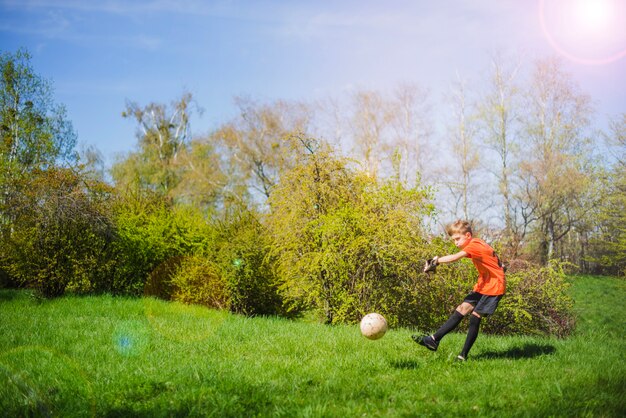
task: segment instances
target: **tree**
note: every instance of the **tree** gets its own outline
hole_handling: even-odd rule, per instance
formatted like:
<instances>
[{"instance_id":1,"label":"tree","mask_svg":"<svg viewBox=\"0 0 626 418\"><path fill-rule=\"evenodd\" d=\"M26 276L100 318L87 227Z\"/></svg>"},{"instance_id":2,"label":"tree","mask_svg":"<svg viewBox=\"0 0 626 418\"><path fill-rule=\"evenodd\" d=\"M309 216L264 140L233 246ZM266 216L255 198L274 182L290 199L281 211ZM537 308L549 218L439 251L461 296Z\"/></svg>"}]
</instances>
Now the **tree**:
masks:
<instances>
[{"instance_id":1,"label":"tree","mask_svg":"<svg viewBox=\"0 0 626 418\"><path fill-rule=\"evenodd\" d=\"M134 102L127 102L125 111L121 114L125 118L133 118L137 123L138 150L129 154L124 160L117 161L112 168L112 174L115 181L119 186L135 185L142 189L148 189L173 198L173 191L181 179L181 167L178 163L179 154L185 150L191 138L190 127L190 119L193 102L192 93L184 93L180 99L173 101L170 107L159 103L151 103L143 107Z\"/></svg>"},{"instance_id":2,"label":"tree","mask_svg":"<svg viewBox=\"0 0 626 418\"><path fill-rule=\"evenodd\" d=\"M479 116L483 141L487 148L493 151L496 157L496 163L489 168L497 179L499 192L502 198L502 217L504 225L503 238L509 257L516 257L522 233L517 228L513 195L513 179L515 168L515 162L514 155L518 149L518 141L515 135L520 112L519 105L520 88L517 82L520 67L518 63L508 67L504 64L502 56L498 55L493 57L487 93L482 100L479 106Z\"/></svg>"},{"instance_id":3,"label":"tree","mask_svg":"<svg viewBox=\"0 0 626 418\"><path fill-rule=\"evenodd\" d=\"M474 218L478 213L478 209L474 207L479 196L478 179L480 164L480 157L475 143L477 133L477 129L475 113L467 102L467 91L465 85L465 81L460 79L452 88L451 92L454 117L454 121L448 128L451 138L450 149L453 165L447 168L447 174L450 178L446 183L454 202L451 212L456 217L462 217L469 220Z\"/></svg>"},{"instance_id":4,"label":"tree","mask_svg":"<svg viewBox=\"0 0 626 418\"><path fill-rule=\"evenodd\" d=\"M386 153L386 131L389 129L392 113L381 93L374 91L357 91L352 98L353 101L354 111L351 122L354 138L355 148L359 158L363 158L365 171L374 179L378 178L379 174L379 167Z\"/></svg>"},{"instance_id":5,"label":"tree","mask_svg":"<svg viewBox=\"0 0 626 418\"><path fill-rule=\"evenodd\" d=\"M397 167L394 171L398 180L410 186L419 183L418 179L413 177L417 175L424 179L428 177L429 160L430 154L428 145L432 130L432 126L430 122L430 107L428 91L414 84L401 84L395 89L391 103L392 107L391 126L393 136L390 144L394 151Z\"/></svg>"},{"instance_id":6,"label":"tree","mask_svg":"<svg viewBox=\"0 0 626 418\"><path fill-rule=\"evenodd\" d=\"M198 138L192 140L180 153L175 165L180 174L179 181L171 192L177 203L182 203L196 207L206 213L210 212L220 206L224 206L232 194L225 190L228 183L228 179L222 168L222 163L214 143L208 138Z\"/></svg>"},{"instance_id":7,"label":"tree","mask_svg":"<svg viewBox=\"0 0 626 418\"><path fill-rule=\"evenodd\" d=\"M271 103L258 103L249 99L239 97L234 100L240 112L235 119L224 125L213 134L214 141L219 144L228 165L235 171L228 174L232 181L230 188L236 190L247 189L251 197L262 203L270 196L272 188L276 185L282 173L293 165L294 157L291 153L292 149L289 143L289 138L307 131L309 118L307 106L301 103L292 103L284 101L278 101Z\"/></svg>"},{"instance_id":8,"label":"tree","mask_svg":"<svg viewBox=\"0 0 626 418\"><path fill-rule=\"evenodd\" d=\"M429 160L428 144L432 131L429 114L430 110L429 93L418 85L405 83L399 85L390 93L373 90L357 90L343 98L329 98L320 103L314 121L323 125L314 127L320 138L326 138L338 149L344 148L345 153L360 161L363 168L373 178L387 178L394 177L408 185L414 185L426 173Z\"/></svg>"},{"instance_id":9,"label":"tree","mask_svg":"<svg viewBox=\"0 0 626 418\"><path fill-rule=\"evenodd\" d=\"M599 264L603 271L626 276L626 112L619 117L612 120L610 124L610 131L606 138L610 150L614 157L614 161L609 166L606 174L603 178L602 187L600 193L602 197L599 201L596 222L596 233L591 242L591 253L589 259Z\"/></svg>"},{"instance_id":10,"label":"tree","mask_svg":"<svg viewBox=\"0 0 626 418\"><path fill-rule=\"evenodd\" d=\"M3 215L2 219L3 227L12 223L11 208L5 205L11 194L20 193L15 187L23 177L36 170L42 170L57 165L70 164L76 160L74 149L77 137L71 123L67 118L64 106L55 103L53 99L53 90L50 82L35 73L30 63L31 56L26 50L20 49L15 54L7 53L0 53L0 208Z\"/></svg>"},{"instance_id":11,"label":"tree","mask_svg":"<svg viewBox=\"0 0 626 418\"><path fill-rule=\"evenodd\" d=\"M556 247L560 240L565 237L582 218L586 207L583 198L590 185L589 173L593 173L591 143L584 130L588 127L591 113L590 98L578 91L570 76L562 70L560 62L555 59L549 59L536 62L524 106L526 111L523 117L523 147L525 151L520 164L520 172L522 187L517 197L525 223L529 228L533 223L533 230L538 243L537 252L542 262L550 260L557 254Z\"/></svg>"}]
</instances>

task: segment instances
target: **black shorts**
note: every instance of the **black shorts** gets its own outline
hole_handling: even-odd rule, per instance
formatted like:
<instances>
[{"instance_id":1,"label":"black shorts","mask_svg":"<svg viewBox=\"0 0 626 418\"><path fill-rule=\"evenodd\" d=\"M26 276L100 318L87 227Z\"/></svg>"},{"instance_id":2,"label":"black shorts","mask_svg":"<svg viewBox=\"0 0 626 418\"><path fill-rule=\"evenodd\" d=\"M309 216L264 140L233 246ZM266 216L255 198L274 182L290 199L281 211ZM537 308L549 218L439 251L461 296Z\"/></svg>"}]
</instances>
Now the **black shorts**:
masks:
<instances>
[{"instance_id":1,"label":"black shorts","mask_svg":"<svg viewBox=\"0 0 626 418\"><path fill-rule=\"evenodd\" d=\"M485 315L490 315L494 313L497 307L499 302L503 295L499 295L495 296L485 295L478 292L472 292L465 297L464 301L474 306L474 311L482 316Z\"/></svg>"}]
</instances>

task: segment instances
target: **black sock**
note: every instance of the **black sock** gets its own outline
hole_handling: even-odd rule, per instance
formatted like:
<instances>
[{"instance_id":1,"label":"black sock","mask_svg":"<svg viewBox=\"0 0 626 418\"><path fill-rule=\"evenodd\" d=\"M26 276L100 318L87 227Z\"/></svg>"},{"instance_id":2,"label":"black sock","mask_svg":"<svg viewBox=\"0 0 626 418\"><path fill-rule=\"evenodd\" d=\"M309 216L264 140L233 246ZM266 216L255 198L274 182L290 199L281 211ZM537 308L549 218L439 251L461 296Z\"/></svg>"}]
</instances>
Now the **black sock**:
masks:
<instances>
[{"instance_id":1,"label":"black sock","mask_svg":"<svg viewBox=\"0 0 626 418\"><path fill-rule=\"evenodd\" d=\"M474 315L471 315L469 322L469 327L466 339L461 355L466 358L475 341L477 337L480 325L481 318Z\"/></svg>"},{"instance_id":2,"label":"black sock","mask_svg":"<svg viewBox=\"0 0 626 418\"><path fill-rule=\"evenodd\" d=\"M446 334L455 329L464 317L462 314L455 310L455 311L449 318L446 323L443 324L436 332L433 336L436 341L440 341Z\"/></svg>"}]
</instances>

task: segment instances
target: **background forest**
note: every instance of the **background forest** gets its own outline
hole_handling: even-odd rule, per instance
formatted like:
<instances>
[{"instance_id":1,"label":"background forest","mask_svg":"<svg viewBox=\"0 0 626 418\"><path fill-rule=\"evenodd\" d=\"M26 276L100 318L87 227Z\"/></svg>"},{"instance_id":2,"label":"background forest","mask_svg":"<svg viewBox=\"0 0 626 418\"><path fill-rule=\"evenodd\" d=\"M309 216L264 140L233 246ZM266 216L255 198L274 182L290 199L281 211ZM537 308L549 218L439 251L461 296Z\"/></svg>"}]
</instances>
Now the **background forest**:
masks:
<instances>
[{"instance_id":1,"label":"background forest","mask_svg":"<svg viewBox=\"0 0 626 418\"><path fill-rule=\"evenodd\" d=\"M106 168L96 148L77 150L77 137L62 105L55 103L52 84L33 70L27 50L1 54L0 107L0 274L2 287L31 287L46 297L95 293L155 296L250 315L314 316L327 323L352 323L371 310L383 313L393 325L418 326L426 330L447 317L449 306L469 289L475 278L471 262L440 268L434 277L420 273L425 259L455 250L443 233L442 225L459 217L473 221L475 233L494 246L508 265L508 297L484 329L494 333L545 333L565 336L574 326L570 300L566 295L565 271L626 275L626 113L613 116L608 127L598 129L592 98L583 93L554 57L526 64L495 55L483 83L471 86L460 78L452 83L449 96L439 102L424 86L404 84L391 91L362 90L320 102L259 102L247 97L235 97L239 113L211 132L193 136L191 119L203 111L189 91L169 103L127 103L121 115L137 126L136 148Z\"/></svg>"}]
</instances>

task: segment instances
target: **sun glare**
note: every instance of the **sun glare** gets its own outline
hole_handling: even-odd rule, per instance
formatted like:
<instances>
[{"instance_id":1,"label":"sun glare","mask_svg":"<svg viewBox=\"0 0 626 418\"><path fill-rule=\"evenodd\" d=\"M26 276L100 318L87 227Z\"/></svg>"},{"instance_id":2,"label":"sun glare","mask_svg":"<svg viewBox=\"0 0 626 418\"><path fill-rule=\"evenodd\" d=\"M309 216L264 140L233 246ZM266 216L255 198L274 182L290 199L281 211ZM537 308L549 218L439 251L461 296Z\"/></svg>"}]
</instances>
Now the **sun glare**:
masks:
<instances>
[{"instance_id":1,"label":"sun glare","mask_svg":"<svg viewBox=\"0 0 626 418\"><path fill-rule=\"evenodd\" d=\"M594 65L606 64L617 60L626 57L626 0L539 0L539 16L542 29L547 40L557 52L572 60L585 64Z\"/></svg>"},{"instance_id":2,"label":"sun glare","mask_svg":"<svg viewBox=\"0 0 626 418\"><path fill-rule=\"evenodd\" d=\"M611 22L611 0L577 0L575 6L575 11L578 23L589 30L597 31L601 31Z\"/></svg>"}]
</instances>

